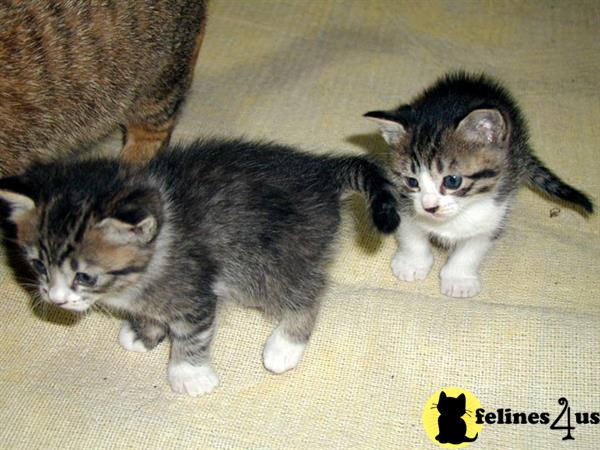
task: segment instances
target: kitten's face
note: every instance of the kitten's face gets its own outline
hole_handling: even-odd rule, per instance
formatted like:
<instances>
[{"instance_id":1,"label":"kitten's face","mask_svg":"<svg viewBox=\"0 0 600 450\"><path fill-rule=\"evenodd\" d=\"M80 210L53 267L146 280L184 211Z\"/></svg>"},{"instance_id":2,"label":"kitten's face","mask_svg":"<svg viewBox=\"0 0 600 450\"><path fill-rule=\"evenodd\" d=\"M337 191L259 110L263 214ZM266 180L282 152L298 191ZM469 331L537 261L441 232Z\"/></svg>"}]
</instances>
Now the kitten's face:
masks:
<instances>
[{"instance_id":1,"label":"kitten's face","mask_svg":"<svg viewBox=\"0 0 600 450\"><path fill-rule=\"evenodd\" d=\"M469 205L493 193L499 178L502 161L498 153L485 148L476 148L449 133L440 143L434 154L416 151L406 147L397 148L392 157L392 169L398 178L398 183L403 193L412 200L416 215L426 219L443 222L457 215Z\"/></svg>"},{"instance_id":2,"label":"kitten's face","mask_svg":"<svg viewBox=\"0 0 600 450\"><path fill-rule=\"evenodd\" d=\"M505 132L503 119L497 111L487 110L476 110L470 114L455 128L435 129L431 126L406 126L387 120L378 119L384 136L392 148L391 168L404 195L412 200L415 214L424 220L443 222L449 220L458 215L471 204L494 194L501 177L506 158L506 153L503 142Z\"/></svg>"},{"instance_id":3,"label":"kitten's face","mask_svg":"<svg viewBox=\"0 0 600 450\"><path fill-rule=\"evenodd\" d=\"M136 285L148 263L151 255L151 249L136 242L120 242L113 237L115 223L109 223L110 219L97 222L91 218L87 223L80 223L65 229L62 234L52 233L40 226L41 220L46 211L33 211L17 222L19 241L37 277L39 292L43 300L71 311L84 311L97 302L108 297L116 297L126 289ZM83 230L80 236L75 235Z\"/></svg>"},{"instance_id":4,"label":"kitten's face","mask_svg":"<svg viewBox=\"0 0 600 450\"><path fill-rule=\"evenodd\" d=\"M84 311L98 301L118 299L127 289L136 286L150 262L159 228L157 217L162 217L160 194L152 189L125 185L99 192L109 182L117 179L118 172L107 171L106 178L97 186L92 185L87 193L72 185L77 182L77 173L72 180L60 178L56 184L45 187L41 193L30 193L26 183L17 178L0 179L0 198L10 206L10 215L8 219L16 225L17 240L36 275L39 292L43 300L71 311Z\"/></svg>"}]
</instances>

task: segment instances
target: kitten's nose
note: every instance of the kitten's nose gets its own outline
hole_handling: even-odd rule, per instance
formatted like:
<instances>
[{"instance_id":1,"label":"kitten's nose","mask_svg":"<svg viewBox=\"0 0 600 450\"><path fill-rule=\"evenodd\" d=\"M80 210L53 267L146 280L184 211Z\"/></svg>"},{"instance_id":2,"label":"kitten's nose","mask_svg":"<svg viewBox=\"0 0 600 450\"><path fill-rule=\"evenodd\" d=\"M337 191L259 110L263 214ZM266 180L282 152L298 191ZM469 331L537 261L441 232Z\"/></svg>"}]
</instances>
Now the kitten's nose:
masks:
<instances>
[{"instance_id":1,"label":"kitten's nose","mask_svg":"<svg viewBox=\"0 0 600 450\"><path fill-rule=\"evenodd\" d=\"M428 212L432 214L439 208L439 201L436 195L429 193L425 193L422 198L421 201L423 209Z\"/></svg>"},{"instance_id":2,"label":"kitten's nose","mask_svg":"<svg viewBox=\"0 0 600 450\"><path fill-rule=\"evenodd\" d=\"M48 297L50 301L54 304L58 305L58 306L66 304L68 301L67 294L63 289L55 287L51 287L48 293Z\"/></svg>"}]
</instances>

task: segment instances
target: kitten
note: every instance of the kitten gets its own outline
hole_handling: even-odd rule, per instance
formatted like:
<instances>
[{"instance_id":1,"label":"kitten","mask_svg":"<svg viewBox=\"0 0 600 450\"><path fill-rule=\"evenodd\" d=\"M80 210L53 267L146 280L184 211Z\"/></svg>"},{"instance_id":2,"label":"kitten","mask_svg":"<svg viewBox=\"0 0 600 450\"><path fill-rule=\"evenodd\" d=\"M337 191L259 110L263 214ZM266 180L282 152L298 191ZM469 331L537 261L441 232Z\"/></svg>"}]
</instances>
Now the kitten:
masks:
<instances>
[{"instance_id":1,"label":"kitten","mask_svg":"<svg viewBox=\"0 0 600 450\"><path fill-rule=\"evenodd\" d=\"M216 304L223 297L238 298L281 320L264 346L264 367L277 374L297 366L313 328L326 278L325 267L332 254L335 235L340 223L340 194L348 189L363 192L368 198L374 223L383 232L393 232L399 223L393 186L379 166L363 157L311 156L283 146L235 141L209 141L163 150L145 167L135 167L113 160L62 162L34 165L21 176L0 179L0 197L9 205L9 220L16 225L16 239L37 275L40 295L45 300L71 311L85 311L96 302L129 313L132 318L123 324L118 338L124 348L135 351L149 351L168 335L172 341L168 377L174 391L195 396L211 392L219 382L209 362L209 346L213 336Z\"/></svg>"},{"instance_id":2,"label":"kitten","mask_svg":"<svg viewBox=\"0 0 600 450\"><path fill-rule=\"evenodd\" d=\"M0 68L0 174L5 175L18 174L31 162L91 144L120 125L126 127L126 141L121 155L131 161L147 161L169 138L174 125L175 117L191 81L197 56L204 33L207 0L139 0L121 1L21 0L0 4Z\"/></svg>"},{"instance_id":3,"label":"kitten","mask_svg":"<svg viewBox=\"0 0 600 450\"><path fill-rule=\"evenodd\" d=\"M471 438L466 436L467 428L466 424L462 417L466 412L466 398L463 392L456 398L447 396L446 392L442 391L439 397L437 408L440 414L438 421L439 434L436 436L436 440L442 444L448 443L457 445L466 442L473 442L478 438L478 433Z\"/></svg>"},{"instance_id":4,"label":"kitten","mask_svg":"<svg viewBox=\"0 0 600 450\"><path fill-rule=\"evenodd\" d=\"M528 134L524 118L510 94L496 82L484 76L457 73L443 77L408 105L403 105L392 111L373 111L364 115L378 123L384 138L391 147L391 168L403 197L403 220L397 235L400 247L392 262L393 273L401 280L411 281L425 278L432 267L433 257L430 247L430 238L452 249L448 260L440 273L442 294L454 297L468 297L476 295L482 289L478 271L483 258L503 228L518 188L525 182L534 188L579 207L591 214L593 204L584 194L563 182L535 157L528 143Z\"/></svg>"}]
</instances>

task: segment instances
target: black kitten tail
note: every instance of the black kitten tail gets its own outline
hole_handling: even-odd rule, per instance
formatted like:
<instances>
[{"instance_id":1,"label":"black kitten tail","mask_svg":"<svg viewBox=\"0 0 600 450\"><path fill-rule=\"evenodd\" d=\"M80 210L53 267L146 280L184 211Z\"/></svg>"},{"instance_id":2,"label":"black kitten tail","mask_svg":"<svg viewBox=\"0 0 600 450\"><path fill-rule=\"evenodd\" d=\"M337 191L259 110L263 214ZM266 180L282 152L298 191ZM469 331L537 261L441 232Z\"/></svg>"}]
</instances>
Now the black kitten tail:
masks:
<instances>
[{"instance_id":1,"label":"black kitten tail","mask_svg":"<svg viewBox=\"0 0 600 450\"><path fill-rule=\"evenodd\" d=\"M541 163L536 157L532 155L530 161L528 169L528 182L534 187L554 197L579 206L584 209L587 213L593 213L594 208L591 200L583 193L565 183Z\"/></svg>"},{"instance_id":2,"label":"black kitten tail","mask_svg":"<svg viewBox=\"0 0 600 450\"><path fill-rule=\"evenodd\" d=\"M364 157L346 157L335 159L335 172L340 190L351 189L365 194L368 199L373 222L377 229L384 233L390 233L396 230L400 222L400 217L398 211L398 204L393 192L393 186L387 177L384 170L376 163Z\"/></svg>"}]
</instances>

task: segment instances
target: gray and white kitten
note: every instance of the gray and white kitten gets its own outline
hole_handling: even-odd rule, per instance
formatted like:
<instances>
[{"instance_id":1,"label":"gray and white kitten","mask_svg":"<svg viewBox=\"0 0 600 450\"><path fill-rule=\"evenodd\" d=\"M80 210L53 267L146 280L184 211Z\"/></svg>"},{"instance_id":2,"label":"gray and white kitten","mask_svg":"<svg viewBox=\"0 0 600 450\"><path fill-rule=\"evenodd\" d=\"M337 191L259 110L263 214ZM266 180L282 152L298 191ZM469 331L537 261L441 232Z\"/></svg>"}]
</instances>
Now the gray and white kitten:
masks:
<instances>
[{"instance_id":1,"label":"gray and white kitten","mask_svg":"<svg viewBox=\"0 0 600 450\"><path fill-rule=\"evenodd\" d=\"M364 115L378 123L384 138L391 147L391 169L405 199L402 203L402 222L397 233L399 248L392 262L393 273L401 280L412 281L425 278L433 265L430 238L450 248L450 255L440 274L442 294L454 297L471 297L481 291L481 283L478 270L493 241L501 232L518 189L523 183L591 213L594 206L584 194L563 182L535 157L528 143L528 134L524 118L510 94L496 82L484 76L457 73L443 77L408 105L402 105L393 111L373 111Z\"/></svg>"},{"instance_id":2,"label":"gray and white kitten","mask_svg":"<svg viewBox=\"0 0 600 450\"><path fill-rule=\"evenodd\" d=\"M209 348L214 331L217 302L228 296L260 308L280 321L264 346L264 366L278 374L297 366L312 331L326 279L326 265L331 256L335 237L340 221L340 194L347 190L358 190L367 196L375 225L380 231L393 232L399 223L393 189L382 168L363 157L312 156L278 145L215 140L162 150L146 167L135 167L110 159L76 162L62 161L31 166L22 176L0 179L0 197L8 204L8 217L17 241L36 274L42 299L71 311L83 311L98 303L126 312L132 317L123 324L118 338L122 346L131 351L149 351L169 335L172 342L168 376L173 391L197 396L211 392L219 382L209 360Z\"/></svg>"}]
</instances>

